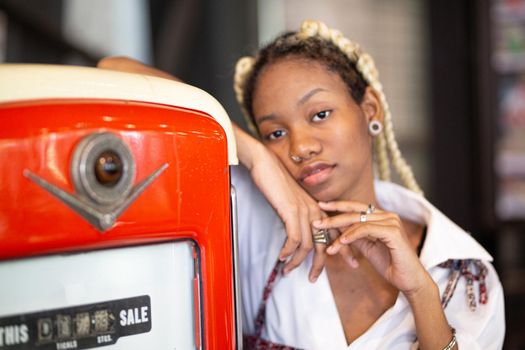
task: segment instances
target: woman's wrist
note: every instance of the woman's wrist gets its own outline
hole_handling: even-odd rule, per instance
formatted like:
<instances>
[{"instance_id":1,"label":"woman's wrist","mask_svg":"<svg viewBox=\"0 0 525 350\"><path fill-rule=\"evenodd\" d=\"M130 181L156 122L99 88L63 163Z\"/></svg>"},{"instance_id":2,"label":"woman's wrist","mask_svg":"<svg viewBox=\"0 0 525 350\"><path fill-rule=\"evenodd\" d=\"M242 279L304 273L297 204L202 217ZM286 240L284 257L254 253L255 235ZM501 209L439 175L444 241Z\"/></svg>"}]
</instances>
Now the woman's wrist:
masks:
<instances>
[{"instance_id":1,"label":"woman's wrist","mask_svg":"<svg viewBox=\"0 0 525 350\"><path fill-rule=\"evenodd\" d=\"M427 302L430 300L439 300L439 290L437 285L427 272L423 278L422 276L422 281L419 287L414 289L414 290L403 292L406 298L410 305L415 306L419 304Z\"/></svg>"},{"instance_id":2,"label":"woman's wrist","mask_svg":"<svg viewBox=\"0 0 525 350\"><path fill-rule=\"evenodd\" d=\"M428 276L429 281L423 284L422 287L409 293L404 293L409 303L413 313L416 326L416 331L420 349L445 349L450 345L450 349L454 349L456 345L453 330L448 323L441 305L439 289L436 283Z\"/></svg>"}]
</instances>

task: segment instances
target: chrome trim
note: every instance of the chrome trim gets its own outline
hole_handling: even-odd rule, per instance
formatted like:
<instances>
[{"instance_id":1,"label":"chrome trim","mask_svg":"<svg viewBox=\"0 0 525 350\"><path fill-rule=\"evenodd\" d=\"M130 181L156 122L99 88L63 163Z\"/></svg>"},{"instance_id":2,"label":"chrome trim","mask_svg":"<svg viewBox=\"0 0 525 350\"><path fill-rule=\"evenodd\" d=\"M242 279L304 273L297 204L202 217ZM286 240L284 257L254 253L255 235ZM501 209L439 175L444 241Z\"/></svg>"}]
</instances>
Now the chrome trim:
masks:
<instances>
[{"instance_id":1,"label":"chrome trim","mask_svg":"<svg viewBox=\"0 0 525 350\"><path fill-rule=\"evenodd\" d=\"M205 317L202 317L204 308L203 301L204 299L203 294L201 272L201 255L200 248L196 241L192 240L193 244L192 244L194 263L194 277L197 281L196 285L198 290L194 295L197 295L197 299L199 299L194 302L198 303L198 313L195 313L195 317L198 318L198 325L199 329L194 331L198 333L200 338L199 340L200 346L197 347L197 350L203 350L205 346L205 341L208 340L204 338L205 330L204 325L204 321Z\"/></svg>"},{"instance_id":2,"label":"chrome trim","mask_svg":"<svg viewBox=\"0 0 525 350\"><path fill-rule=\"evenodd\" d=\"M135 163L131 151L121 138L110 132L98 132L89 135L82 139L80 143L76 146L70 166L70 170L73 181L75 192L101 205L115 205L125 199L132 189L136 171ZM120 157L123 166L122 177L112 186L108 187L103 185L97 181L94 169L98 156L105 151L110 151L115 153Z\"/></svg>"},{"instance_id":3,"label":"chrome trim","mask_svg":"<svg viewBox=\"0 0 525 350\"><path fill-rule=\"evenodd\" d=\"M242 310L240 279L239 266L238 232L237 217L237 199L235 187L231 185L230 197L231 207L231 216L232 238L233 268L234 274L233 278L234 286L234 295L235 317L235 325L237 349L242 350L243 348Z\"/></svg>"},{"instance_id":4,"label":"chrome trim","mask_svg":"<svg viewBox=\"0 0 525 350\"><path fill-rule=\"evenodd\" d=\"M27 169L23 170L23 175L53 195L79 214L98 230L104 232L113 226L116 220L127 208L151 183L157 177L169 166L167 162L150 175L131 189L128 196L115 205L109 206L102 206L97 204L86 198L79 193L71 194L59 188L33 173Z\"/></svg>"}]
</instances>

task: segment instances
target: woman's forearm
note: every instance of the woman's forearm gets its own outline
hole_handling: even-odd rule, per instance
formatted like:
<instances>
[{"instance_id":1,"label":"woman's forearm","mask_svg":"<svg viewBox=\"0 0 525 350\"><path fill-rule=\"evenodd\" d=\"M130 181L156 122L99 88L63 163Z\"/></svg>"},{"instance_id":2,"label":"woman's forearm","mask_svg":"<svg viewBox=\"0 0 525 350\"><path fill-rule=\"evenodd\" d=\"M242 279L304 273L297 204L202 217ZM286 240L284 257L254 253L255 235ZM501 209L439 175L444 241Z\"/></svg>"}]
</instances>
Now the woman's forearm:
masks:
<instances>
[{"instance_id":1,"label":"woman's forearm","mask_svg":"<svg viewBox=\"0 0 525 350\"><path fill-rule=\"evenodd\" d=\"M447 321L440 302L439 289L433 280L429 276L429 280L425 287L418 291L410 295L405 295L411 307L415 319L416 331L419 343L419 349L424 350L439 350L444 349L451 340L453 335L450 326ZM457 345L451 349L458 349Z\"/></svg>"},{"instance_id":2,"label":"woman's forearm","mask_svg":"<svg viewBox=\"0 0 525 350\"><path fill-rule=\"evenodd\" d=\"M141 62L131 58L122 56L111 56L109 57L105 57L98 62L97 65L98 68L124 72L141 74L153 76L177 81L181 82L180 79L168 73L151 66L149 66Z\"/></svg>"},{"instance_id":3,"label":"woman's forearm","mask_svg":"<svg viewBox=\"0 0 525 350\"><path fill-rule=\"evenodd\" d=\"M235 137L237 145L237 154L241 163L247 168L251 170L253 167L257 157L259 155L263 152L268 152L268 151L263 144L245 131L240 128L239 126L232 122Z\"/></svg>"}]
</instances>

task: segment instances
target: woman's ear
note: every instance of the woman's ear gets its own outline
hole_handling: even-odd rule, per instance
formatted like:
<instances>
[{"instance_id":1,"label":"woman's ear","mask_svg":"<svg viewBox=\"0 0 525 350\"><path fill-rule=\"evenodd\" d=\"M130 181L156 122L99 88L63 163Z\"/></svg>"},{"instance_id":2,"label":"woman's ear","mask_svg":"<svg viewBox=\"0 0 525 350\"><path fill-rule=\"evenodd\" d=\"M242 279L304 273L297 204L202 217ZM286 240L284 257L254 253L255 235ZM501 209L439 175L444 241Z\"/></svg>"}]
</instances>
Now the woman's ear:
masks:
<instances>
[{"instance_id":1,"label":"woman's ear","mask_svg":"<svg viewBox=\"0 0 525 350\"><path fill-rule=\"evenodd\" d=\"M379 121L379 122L383 123L384 119L384 112L378 93L370 86L366 88L361 104L360 102L360 107L364 113L367 123L369 123L373 120Z\"/></svg>"}]
</instances>

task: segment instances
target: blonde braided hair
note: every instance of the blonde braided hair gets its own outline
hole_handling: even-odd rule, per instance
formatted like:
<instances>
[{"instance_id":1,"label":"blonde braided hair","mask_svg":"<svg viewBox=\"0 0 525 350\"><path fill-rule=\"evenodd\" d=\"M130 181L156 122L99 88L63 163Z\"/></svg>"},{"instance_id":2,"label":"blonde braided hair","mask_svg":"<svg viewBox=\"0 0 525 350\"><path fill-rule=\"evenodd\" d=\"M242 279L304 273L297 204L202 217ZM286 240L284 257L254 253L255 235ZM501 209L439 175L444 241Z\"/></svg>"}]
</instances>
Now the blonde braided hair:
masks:
<instances>
[{"instance_id":1,"label":"blonde braided hair","mask_svg":"<svg viewBox=\"0 0 525 350\"><path fill-rule=\"evenodd\" d=\"M394 133L391 112L384 93L382 85L379 80L379 74L371 56L362 50L358 44L344 37L340 31L329 28L322 22L307 20L302 23L299 31L295 33L288 33L278 38L273 44L278 45L284 44L292 45L316 39L333 45L349 59L366 84L375 90L377 94L384 112L384 125L383 132L375 137L374 158L377 165L380 180L391 181L390 163L399 175L405 187L419 194L424 194L415 179L413 172L400 152ZM243 57L237 62L234 80L234 89L237 100L240 105L247 124L251 132L257 135L257 129L254 123L251 108L251 96L246 96L247 81L256 79L256 75L265 62L260 63L260 55L256 57ZM361 98L350 91L356 100ZM288 55L295 55L291 51Z\"/></svg>"}]
</instances>

